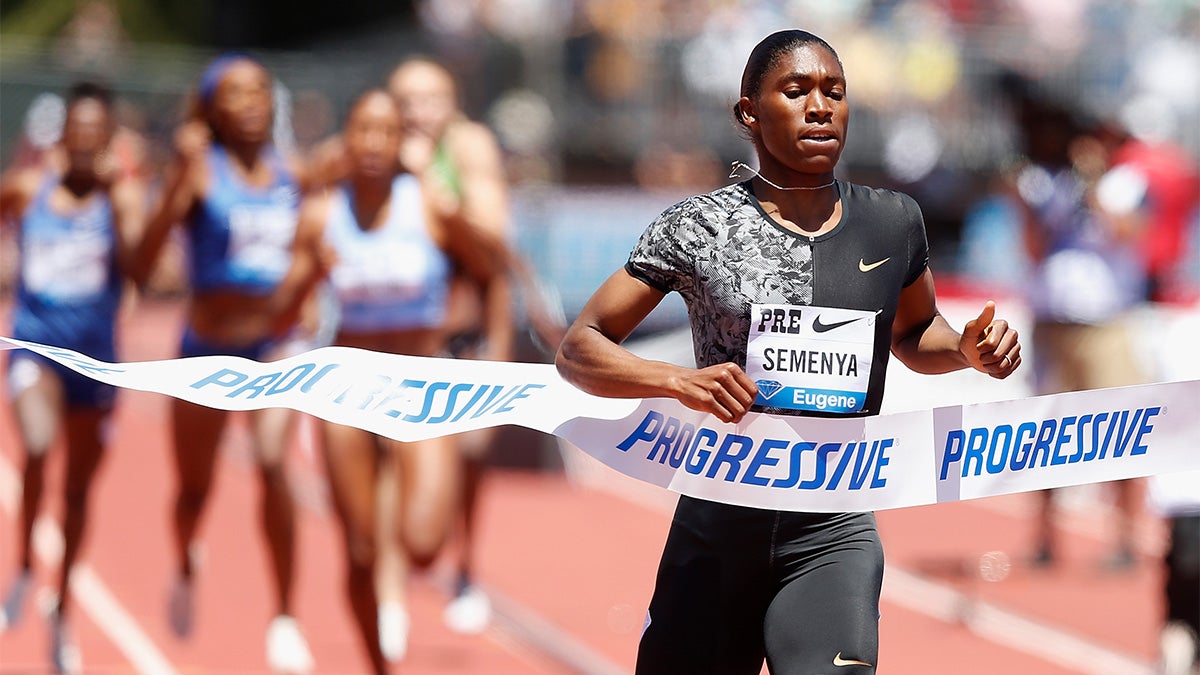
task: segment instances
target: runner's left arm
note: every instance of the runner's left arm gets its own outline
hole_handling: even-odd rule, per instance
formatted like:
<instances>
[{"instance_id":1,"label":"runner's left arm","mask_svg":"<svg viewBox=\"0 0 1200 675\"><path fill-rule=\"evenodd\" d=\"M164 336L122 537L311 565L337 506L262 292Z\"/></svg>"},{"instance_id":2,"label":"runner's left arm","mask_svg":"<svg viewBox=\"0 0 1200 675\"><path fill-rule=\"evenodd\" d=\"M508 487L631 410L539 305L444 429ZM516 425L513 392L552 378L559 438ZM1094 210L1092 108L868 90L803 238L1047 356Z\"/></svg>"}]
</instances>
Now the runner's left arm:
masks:
<instances>
[{"instance_id":1,"label":"runner's left arm","mask_svg":"<svg viewBox=\"0 0 1200 675\"><path fill-rule=\"evenodd\" d=\"M932 272L927 268L916 281L902 290L892 329L892 353L913 371L925 374L940 374L970 367L1000 379L1008 377L1021 362L1018 334L1004 319L995 319L995 302L988 301L978 317L968 322L961 334L950 326L937 309Z\"/></svg>"},{"instance_id":2,"label":"runner's left arm","mask_svg":"<svg viewBox=\"0 0 1200 675\"><path fill-rule=\"evenodd\" d=\"M114 216L114 223L117 240L117 260L122 273L133 279L133 262L137 254L138 244L146 228L148 215L147 192L145 184L139 178L127 177L116 180L109 192Z\"/></svg>"}]
</instances>

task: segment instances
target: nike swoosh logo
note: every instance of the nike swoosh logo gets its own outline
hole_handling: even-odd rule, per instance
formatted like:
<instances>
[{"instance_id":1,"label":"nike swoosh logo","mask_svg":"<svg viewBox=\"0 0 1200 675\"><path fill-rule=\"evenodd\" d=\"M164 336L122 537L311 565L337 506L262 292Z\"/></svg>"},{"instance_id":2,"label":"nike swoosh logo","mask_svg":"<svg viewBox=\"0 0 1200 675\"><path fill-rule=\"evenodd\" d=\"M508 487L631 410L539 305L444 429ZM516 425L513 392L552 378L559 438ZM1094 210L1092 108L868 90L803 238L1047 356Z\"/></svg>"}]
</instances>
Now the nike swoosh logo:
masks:
<instances>
[{"instance_id":1,"label":"nike swoosh logo","mask_svg":"<svg viewBox=\"0 0 1200 675\"><path fill-rule=\"evenodd\" d=\"M882 265L890 260L890 256L874 263L868 264L860 257L859 267L860 271L866 273Z\"/></svg>"},{"instance_id":2,"label":"nike swoosh logo","mask_svg":"<svg viewBox=\"0 0 1200 675\"><path fill-rule=\"evenodd\" d=\"M851 319L827 324L822 323L819 314L814 320L812 326L813 330L818 333L823 333L840 327L859 320L861 317Z\"/></svg>"},{"instance_id":3,"label":"nike swoosh logo","mask_svg":"<svg viewBox=\"0 0 1200 675\"><path fill-rule=\"evenodd\" d=\"M848 659L843 659L840 651L833 659L833 665L838 666L842 666L859 665L869 667L873 667L873 664L858 660Z\"/></svg>"}]
</instances>

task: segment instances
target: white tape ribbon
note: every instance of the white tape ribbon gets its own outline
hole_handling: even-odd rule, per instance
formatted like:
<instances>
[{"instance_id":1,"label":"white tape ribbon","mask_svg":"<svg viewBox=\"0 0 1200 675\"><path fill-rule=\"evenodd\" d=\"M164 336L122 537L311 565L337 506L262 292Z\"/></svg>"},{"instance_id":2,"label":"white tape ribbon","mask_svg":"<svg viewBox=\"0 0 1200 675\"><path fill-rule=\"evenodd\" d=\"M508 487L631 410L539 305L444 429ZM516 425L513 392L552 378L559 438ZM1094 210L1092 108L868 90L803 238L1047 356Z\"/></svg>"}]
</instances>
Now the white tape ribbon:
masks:
<instances>
[{"instance_id":1,"label":"white tape ribbon","mask_svg":"<svg viewBox=\"0 0 1200 675\"><path fill-rule=\"evenodd\" d=\"M1200 380L1098 390L860 418L833 419L749 414L737 425L723 423L668 399L606 399L583 393L561 379L552 365L412 357L330 346L267 364L226 355L112 365L69 350L0 337L0 348L27 348L94 379L124 388L161 393L214 408L236 410L285 407L403 441L412 441L504 424L518 425L559 436L612 468L637 479L692 496L733 504L797 511L864 511L896 508L1200 469Z\"/></svg>"}]
</instances>

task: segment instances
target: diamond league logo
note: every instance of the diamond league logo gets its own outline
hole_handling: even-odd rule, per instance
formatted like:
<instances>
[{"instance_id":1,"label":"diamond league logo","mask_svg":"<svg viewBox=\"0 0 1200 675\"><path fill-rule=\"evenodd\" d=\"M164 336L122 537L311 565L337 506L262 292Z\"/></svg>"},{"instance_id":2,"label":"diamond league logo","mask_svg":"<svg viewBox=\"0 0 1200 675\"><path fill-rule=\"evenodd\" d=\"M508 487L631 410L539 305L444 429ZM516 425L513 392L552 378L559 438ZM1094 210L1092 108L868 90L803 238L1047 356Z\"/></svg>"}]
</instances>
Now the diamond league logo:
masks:
<instances>
[{"instance_id":1,"label":"diamond league logo","mask_svg":"<svg viewBox=\"0 0 1200 675\"><path fill-rule=\"evenodd\" d=\"M780 382L772 380L759 380L755 382L759 389L759 393L763 398L768 400L781 390L783 389L783 385Z\"/></svg>"}]
</instances>

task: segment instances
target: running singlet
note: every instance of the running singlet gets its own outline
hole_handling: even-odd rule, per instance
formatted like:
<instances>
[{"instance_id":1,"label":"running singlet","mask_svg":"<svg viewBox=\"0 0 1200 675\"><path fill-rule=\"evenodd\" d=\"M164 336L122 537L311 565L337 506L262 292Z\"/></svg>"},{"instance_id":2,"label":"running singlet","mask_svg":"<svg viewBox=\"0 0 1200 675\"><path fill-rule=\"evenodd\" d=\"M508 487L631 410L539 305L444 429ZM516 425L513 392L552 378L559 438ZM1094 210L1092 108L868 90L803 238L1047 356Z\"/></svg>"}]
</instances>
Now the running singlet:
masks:
<instances>
[{"instance_id":1,"label":"running singlet","mask_svg":"<svg viewBox=\"0 0 1200 675\"><path fill-rule=\"evenodd\" d=\"M107 194L97 194L69 214L58 213L49 204L50 195L60 182L56 176L48 176L23 216L19 237L20 271L13 322L14 337L74 349L102 360L114 360L114 324L122 287L116 259L117 240L111 204Z\"/></svg>"},{"instance_id":2,"label":"running singlet","mask_svg":"<svg viewBox=\"0 0 1200 675\"><path fill-rule=\"evenodd\" d=\"M329 276L341 309L340 330L352 332L371 332L439 327L445 315L451 265L444 253L430 237L425 219L423 198L419 181L410 174L401 174L393 180L387 221L379 228L368 231L362 229L352 211L349 187L344 186L334 193L324 238L337 253L337 263Z\"/></svg>"},{"instance_id":3,"label":"running singlet","mask_svg":"<svg viewBox=\"0 0 1200 675\"><path fill-rule=\"evenodd\" d=\"M878 414L881 405L891 341L891 327L901 290L916 280L928 266L928 250L923 220L916 202L901 193L837 181L842 203L842 220L829 232L814 238L785 229L766 215L747 181L687 199L667 210L644 232L625 266L630 274L660 291L679 291L688 307L698 368L726 362L738 363L759 386L755 411L821 416Z\"/></svg>"},{"instance_id":4,"label":"running singlet","mask_svg":"<svg viewBox=\"0 0 1200 675\"><path fill-rule=\"evenodd\" d=\"M208 191L189 223L191 279L195 291L231 290L260 295L268 293L282 280L291 262L290 248L295 234L300 193L296 180L286 169L277 153L267 150L274 177L270 186L261 188L248 185L237 174L225 149L214 144L208 155L212 181Z\"/></svg>"}]
</instances>

